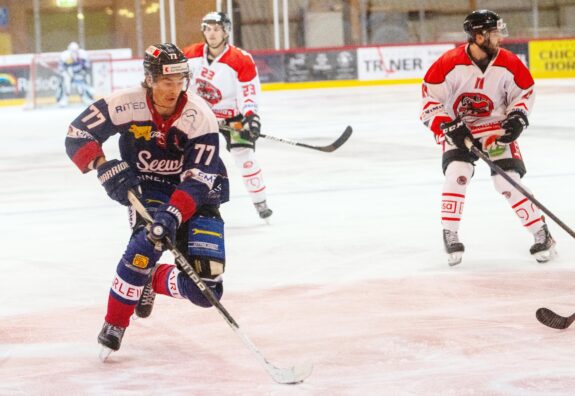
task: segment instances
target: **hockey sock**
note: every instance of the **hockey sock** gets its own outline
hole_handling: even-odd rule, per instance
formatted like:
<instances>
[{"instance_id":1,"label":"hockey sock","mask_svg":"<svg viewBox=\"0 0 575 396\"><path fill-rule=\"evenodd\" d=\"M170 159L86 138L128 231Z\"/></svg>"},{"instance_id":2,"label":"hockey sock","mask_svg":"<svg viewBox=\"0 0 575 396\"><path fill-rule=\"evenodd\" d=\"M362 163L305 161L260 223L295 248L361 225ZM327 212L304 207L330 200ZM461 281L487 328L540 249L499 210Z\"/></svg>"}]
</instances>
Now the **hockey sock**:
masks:
<instances>
[{"instance_id":1,"label":"hockey sock","mask_svg":"<svg viewBox=\"0 0 575 396\"><path fill-rule=\"evenodd\" d=\"M266 200L266 191L265 193L266 186L263 178L262 171L256 158L254 150L250 148L241 147L239 148L232 148L231 153L235 161L236 166L240 171L242 175L245 187L254 203L258 203Z\"/></svg>"},{"instance_id":2,"label":"hockey sock","mask_svg":"<svg viewBox=\"0 0 575 396\"><path fill-rule=\"evenodd\" d=\"M156 293L165 295L176 298L186 298L196 305L203 307L210 307L211 305L193 281L186 274L181 272L175 265L167 264L160 264L155 272L153 282L153 288ZM212 291L216 298L220 300L223 293L223 285L221 280L202 279Z\"/></svg>"},{"instance_id":3,"label":"hockey sock","mask_svg":"<svg viewBox=\"0 0 575 396\"><path fill-rule=\"evenodd\" d=\"M536 206L526 197L516 189L506 180L501 175L494 175L492 179L496 190L505 197L525 228L534 235L543 225L540 209ZM516 183L521 184L521 179L518 173L514 171L508 171L506 172ZM529 189L522 185L526 190L530 193Z\"/></svg>"},{"instance_id":4,"label":"hockey sock","mask_svg":"<svg viewBox=\"0 0 575 396\"><path fill-rule=\"evenodd\" d=\"M105 318L106 322L116 326L127 327L131 316L141 295L149 275L150 270L155 264L161 255L146 238L144 229L143 229L131 239L126 250L117 267L116 274L111 287L109 296L107 313Z\"/></svg>"},{"instance_id":5,"label":"hockey sock","mask_svg":"<svg viewBox=\"0 0 575 396\"><path fill-rule=\"evenodd\" d=\"M442 223L443 228L452 231L457 231L462 217L466 191L468 185L473 173L473 165L465 162L455 161L449 164L445 172L445 179L442 194L442 205L441 209Z\"/></svg>"}]
</instances>

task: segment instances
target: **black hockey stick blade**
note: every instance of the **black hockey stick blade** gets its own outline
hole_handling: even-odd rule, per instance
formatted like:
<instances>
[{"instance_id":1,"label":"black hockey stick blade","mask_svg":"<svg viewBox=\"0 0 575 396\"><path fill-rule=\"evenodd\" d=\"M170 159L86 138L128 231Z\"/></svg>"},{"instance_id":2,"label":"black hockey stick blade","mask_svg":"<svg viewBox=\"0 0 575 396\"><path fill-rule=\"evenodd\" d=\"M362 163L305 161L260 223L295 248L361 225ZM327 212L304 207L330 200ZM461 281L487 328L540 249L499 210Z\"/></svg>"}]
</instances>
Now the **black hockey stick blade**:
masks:
<instances>
[{"instance_id":1,"label":"black hockey stick blade","mask_svg":"<svg viewBox=\"0 0 575 396\"><path fill-rule=\"evenodd\" d=\"M278 142L325 152L332 152L340 147L348 140L351 135L353 131L351 126L347 126L343 133L341 134L339 138L329 145L323 146L312 145L289 139L264 134L260 134L259 137ZM224 125L219 127L220 131L236 131L234 128Z\"/></svg>"},{"instance_id":2,"label":"black hockey stick blade","mask_svg":"<svg viewBox=\"0 0 575 396\"><path fill-rule=\"evenodd\" d=\"M565 317L558 314L547 308L541 307L536 312L536 317L539 322L546 326L556 329L567 329L575 320L575 313L568 317Z\"/></svg>"},{"instance_id":3,"label":"black hockey stick blade","mask_svg":"<svg viewBox=\"0 0 575 396\"><path fill-rule=\"evenodd\" d=\"M343 145L347 141L351 135L353 131L351 126L347 126L341 136L332 143L328 145L324 146L320 146L312 145L292 140L277 137L269 135L261 134L260 137L279 142L301 147L303 147L324 152L332 152Z\"/></svg>"},{"instance_id":4,"label":"black hockey stick blade","mask_svg":"<svg viewBox=\"0 0 575 396\"><path fill-rule=\"evenodd\" d=\"M320 151L328 152L332 152L343 145L349 138L351 135L353 131L351 126L347 126L342 135L331 144L326 146L320 147Z\"/></svg>"}]
</instances>

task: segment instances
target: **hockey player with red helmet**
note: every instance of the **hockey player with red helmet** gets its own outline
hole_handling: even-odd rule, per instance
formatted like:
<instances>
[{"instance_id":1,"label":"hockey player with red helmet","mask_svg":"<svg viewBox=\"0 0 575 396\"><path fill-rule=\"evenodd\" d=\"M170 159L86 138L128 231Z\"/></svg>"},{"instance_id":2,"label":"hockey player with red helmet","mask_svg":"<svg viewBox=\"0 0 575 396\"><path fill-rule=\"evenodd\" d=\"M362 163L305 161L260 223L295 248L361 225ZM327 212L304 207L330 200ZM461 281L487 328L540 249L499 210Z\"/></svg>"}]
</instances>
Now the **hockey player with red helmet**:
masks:
<instances>
[{"instance_id":1,"label":"hockey player with red helmet","mask_svg":"<svg viewBox=\"0 0 575 396\"><path fill-rule=\"evenodd\" d=\"M458 231L462 217L467 187L474 173L474 163L478 158L471 153L465 144L467 139L484 150L490 159L518 183L527 172L516 140L529 124L528 118L534 103L534 81L529 71L516 55L500 46L507 33L506 25L497 13L487 10L477 10L466 16L463 26L469 42L443 54L430 68L425 75L422 90L421 120L432 132L443 149L442 165L445 178L443 187L441 212L444 244L450 266L461 263L464 246L459 239ZM553 256L555 243L549 232L539 209L500 175L492 172L492 180L496 191L505 198L525 229L534 236L534 243L529 251L539 263L549 261Z\"/></svg>"},{"instance_id":2,"label":"hockey player with red helmet","mask_svg":"<svg viewBox=\"0 0 575 396\"><path fill-rule=\"evenodd\" d=\"M109 197L123 205L129 206L128 191L139 192L141 201L154 218L151 228L130 206L132 234L125 251L118 264L109 294L107 313L98 340L102 347L101 359L105 360L110 352L119 350L123 336L147 283L151 292L189 300L196 305L204 307L212 306L193 281L172 264L156 264L166 246L162 242L168 239L193 262L196 270L218 299L222 297L225 260L223 221L219 212L219 205L228 200L229 194L226 171L219 155L219 134L217 120L208 105L196 95L186 92L189 82L189 68L183 52L172 43L153 45L147 48L144 59L145 78L141 87L119 91L90 105L70 124L65 142L67 154L83 173L95 170ZM114 134L119 134L120 159L107 159L102 148L103 143Z\"/></svg>"},{"instance_id":3,"label":"hockey player with red helmet","mask_svg":"<svg viewBox=\"0 0 575 396\"><path fill-rule=\"evenodd\" d=\"M255 154L255 144L260 134L261 125L258 109L260 82L256 66L252 58L247 52L229 44L228 40L232 29L231 22L227 15L221 12L210 12L202 18L201 28L204 38L204 42L194 44L184 48L184 53L188 57L192 75L191 90L206 100L212 108L220 124L231 127L233 129L220 129L227 142L227 146L243 178L244 184L260 217L266 219L273 215L267 204L266 189L261 168Z\"/></svg>"}]
</instances>

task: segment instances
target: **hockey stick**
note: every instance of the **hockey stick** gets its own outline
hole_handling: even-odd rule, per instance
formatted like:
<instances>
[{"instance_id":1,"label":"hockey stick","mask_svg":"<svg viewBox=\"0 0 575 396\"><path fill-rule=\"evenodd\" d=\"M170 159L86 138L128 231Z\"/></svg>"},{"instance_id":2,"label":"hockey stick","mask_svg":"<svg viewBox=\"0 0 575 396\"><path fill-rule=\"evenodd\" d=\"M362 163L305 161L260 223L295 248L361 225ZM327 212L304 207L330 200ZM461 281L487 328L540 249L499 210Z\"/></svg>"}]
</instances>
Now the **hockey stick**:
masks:
<instances>
[{"instance_id":1,"label":"hockey stick","mask_svg":"<svg viewBox=\"0 0 575 396\"><path fill-rule=\"evenodd\" d=\"M311 149L320 151L325 152L332 152L340 147L348 140L351 135L353 131L351 126L347 126L343 133L332 143L328 145L322 146L311 145L296 141L264 134L260 134L259 137L278 142ZM220 130L223 130L231 132L237 130L231 127L227 126L219 126Z\"/></svg>"},{"instance_id":2,"label":"hockey stick","mask_svg":"<svg viewBox=\"0 0 575 396\"><path fill-rule=\"evenodd\" d=\"M253 352L257 359L264 367L273 380L281 384L295 384L303 382L311 373L313 368L312 364L306 364L289 368L279 368L271 364L262 354L244 332L240 329L239 325L214 295L210 288L204 282L182 254L176 248L168 239L165 242L169 250L174 256L176 261L195 284L206 298L217 310L229 325L249 349ZM150 224L154 221L144 206L133 192L129 190L128 198L135 210Z\"/></svg>"},{"instance_id":3,"label":"hockey stick","mask_svg":"<svg viewBox=\"0 0 575 396\"><path fill-rule=\"evenodd\" d=\"M514 180L502 169L492 161L490 160L488 156L476 147L468 137L465 141L467 148L474 154L483 160L495 172L501 176L533 203L553 220L570 235L575 239L575 232L564 223L531 194L522 186Z\"/></svg>"},{"instance_id":4,"label":"hockey stick","mask_svg":"<svg viewBox=\"0 0 575 396\"><path fill-rule=\"evenodd\" d=\"M539 308L536 312L536 317L539 322L546 326L556 329L567 329L575 320L575 313L568 317L565 317L558 314L547 308Z\"/></svg>"}]
</instances>

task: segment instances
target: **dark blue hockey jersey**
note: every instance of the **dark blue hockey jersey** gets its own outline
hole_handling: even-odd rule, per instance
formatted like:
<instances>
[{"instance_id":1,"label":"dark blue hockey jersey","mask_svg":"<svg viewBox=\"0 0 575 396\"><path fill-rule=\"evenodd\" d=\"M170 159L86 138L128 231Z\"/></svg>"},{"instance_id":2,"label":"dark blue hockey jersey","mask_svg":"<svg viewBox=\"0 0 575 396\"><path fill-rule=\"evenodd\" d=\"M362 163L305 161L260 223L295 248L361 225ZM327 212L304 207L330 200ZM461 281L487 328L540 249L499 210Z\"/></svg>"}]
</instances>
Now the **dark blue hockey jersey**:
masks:
<instances>
[{"instance_id":1,"label":"dark blue hockey jersey","mask_svg":"<svg viewBox=\"0 0 575 396\"><path fill-rule=\"evenodd\" d=\"M198 207L205 204L218 205L229 200L229 187L226 169L219 155L219 137L218 126L215 116L207 104L195 94L182 93L175 112L169 119L165 120L156 112L144 88L134 88L117 92L92 104L70 124L65 142L67 154L82 172L88 172L97 158L103 156L102 145L111 135L120 134L119 143L121 156L138 175L143 190L152 189L171 197L169 203L181 210L184 221L191 217Z\"/></svg>"}]
</instances>

